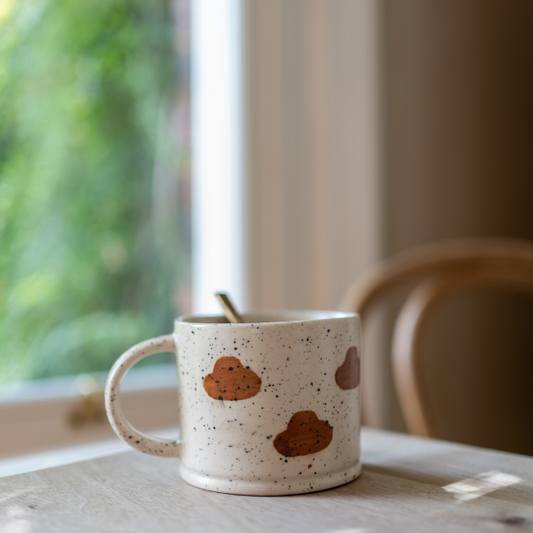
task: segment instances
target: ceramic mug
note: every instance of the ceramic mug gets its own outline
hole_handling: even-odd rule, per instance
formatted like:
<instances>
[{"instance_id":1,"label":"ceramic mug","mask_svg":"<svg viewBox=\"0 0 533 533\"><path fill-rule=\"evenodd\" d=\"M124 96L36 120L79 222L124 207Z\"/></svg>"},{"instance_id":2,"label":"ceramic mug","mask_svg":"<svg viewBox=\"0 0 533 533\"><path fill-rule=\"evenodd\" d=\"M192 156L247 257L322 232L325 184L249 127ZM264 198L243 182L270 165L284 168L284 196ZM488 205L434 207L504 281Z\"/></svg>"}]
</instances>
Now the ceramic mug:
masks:
<instances>
[{"instance_id":1,"label":"ceramic mug","mask_svg":"<svg viewBox=\"0 0 533 533\"><path fill-rule=\"evenodd\" d=\"M181 458L180 473L185 482L200 488L227 493L251 495L283 495L318 491L353 481L360 473L360 322L357 314L329 311L285 311L243 315L245 323L231 324L222 316L185 316L176 320L174 333L142 342L123 354L112 368L106 386L106 408L111 425L120 438L137 450L158 456ZM134 429L124 417L120 404L120 384L127 370L147 355L168 351L176 352L178 365L178 406L180 439L173 441L150 437Z\"/></svg>"}]
</instances>

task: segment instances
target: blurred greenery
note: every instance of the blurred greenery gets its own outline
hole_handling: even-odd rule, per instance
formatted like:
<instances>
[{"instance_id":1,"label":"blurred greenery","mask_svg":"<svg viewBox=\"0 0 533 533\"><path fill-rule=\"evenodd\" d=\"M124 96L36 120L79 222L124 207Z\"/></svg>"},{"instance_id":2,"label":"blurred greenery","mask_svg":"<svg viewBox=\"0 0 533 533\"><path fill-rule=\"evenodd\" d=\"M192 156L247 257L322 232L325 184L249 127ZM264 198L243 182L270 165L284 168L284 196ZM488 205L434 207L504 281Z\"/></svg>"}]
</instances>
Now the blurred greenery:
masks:
<instances>
[{"instance_id":1,"label":"blurred greenery","mask_svg":"<svg viewBox=\"0 0 533 533\"><path fill-rule=\"evenodd\" d=\"M172 197L175 161L167 118L177 86L170 0L0 0L0 383L107 369L122 351L140 340L172 330L173 294L182 274L177 213L158 205L158 198Z\"/></svg>"}]
</instances>

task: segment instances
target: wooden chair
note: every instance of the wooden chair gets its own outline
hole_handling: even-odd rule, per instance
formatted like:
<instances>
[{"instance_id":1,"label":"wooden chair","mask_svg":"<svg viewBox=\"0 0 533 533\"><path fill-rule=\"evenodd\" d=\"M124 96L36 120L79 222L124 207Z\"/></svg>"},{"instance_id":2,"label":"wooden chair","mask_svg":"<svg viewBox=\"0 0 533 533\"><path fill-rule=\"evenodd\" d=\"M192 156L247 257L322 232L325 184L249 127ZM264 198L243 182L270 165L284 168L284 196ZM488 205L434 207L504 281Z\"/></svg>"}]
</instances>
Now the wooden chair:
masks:
<instances>
[{"instance_id":1,"label":"wooden chair","mask_svg":"<svg viewBox=\"0 0 533 533\"><path fill-rule=\"evenodd\" d=\"M414 283L414 288L404 302L395 322L392 343L392 362L394 379L402 411L409 431L416 435L433 437L446 438L446 435L436 435L435 422L428 409L427 394L420 374L420 364L424 356L421 349L421 336L435 310L443 300L462 291L482 287L494 287L525 292L533 295L533 242L505 239L470 239L464 240L439 242L404 252L379 264L363 276L349 288L340 306L342 310L358 312L361 316L364 330L369 315L378 304L385 301L396 288ZM363 417L366 423L373 424L365 404L365 390L363 385Z\"/></svg>"}]
</instances>

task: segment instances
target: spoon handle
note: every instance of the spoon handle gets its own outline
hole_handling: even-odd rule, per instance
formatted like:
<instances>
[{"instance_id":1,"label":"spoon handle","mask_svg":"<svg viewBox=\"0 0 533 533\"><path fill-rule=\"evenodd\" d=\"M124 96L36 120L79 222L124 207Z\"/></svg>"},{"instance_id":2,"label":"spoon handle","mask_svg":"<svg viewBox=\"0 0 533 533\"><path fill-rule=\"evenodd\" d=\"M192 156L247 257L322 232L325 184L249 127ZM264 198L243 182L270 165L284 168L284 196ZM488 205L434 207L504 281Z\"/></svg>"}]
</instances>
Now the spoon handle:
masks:
<instances>
[{"instance_id":1,"label":"spoon handle","mask_svg":"<svg viewBox=\"0 0 533 533\"><path fill-rule=\"evenodd\" d=\"M214 293L220 303L224 311L226 317L230 323L243 323L243 320L239 313L236 310L226 293Z\"/></svg>"}]
</instances>

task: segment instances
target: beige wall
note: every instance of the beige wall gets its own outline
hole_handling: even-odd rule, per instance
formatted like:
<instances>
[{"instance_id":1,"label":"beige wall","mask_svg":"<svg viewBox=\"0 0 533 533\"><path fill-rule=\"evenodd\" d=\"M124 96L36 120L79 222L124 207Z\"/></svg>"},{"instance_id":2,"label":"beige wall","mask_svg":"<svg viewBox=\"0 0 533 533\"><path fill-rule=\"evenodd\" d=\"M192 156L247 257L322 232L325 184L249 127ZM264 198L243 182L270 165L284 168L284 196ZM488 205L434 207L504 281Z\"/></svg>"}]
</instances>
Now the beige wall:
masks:
<instances>
[{"instance_id":1,"label":"beige wall","mask_svg":"<svg viewBox=\"0 0 533 533\"><path fill-rule=\"evenodd\" d=\"M526 0L385 0L382 4L384 111L384 247L387 255L429 241L467 236L503 236L533 239L533 2ZM475 296L466 295L443 306L436 320L442 319L442 326L433 327L428 337L428 350L434 362L426 367L426 373L432 379L433 405L444 417L441 430L447 437L474 443L483 443L533 454L533 425L524 423L524 416L530 417L533 405L529 375L533 375L533 303L524 297L491 295ZM402 428L395 402L391 400L385 420L389 427ZM474 418L482 428L477 429L468 421ZM476 353L476 361L469 363L471 353ZM519 404L523 409L510 408Z\"/></svg>"},{"instance_id":2,"label":"beige wall","mask_svg":"<svg viewBox=\"0 0 533 533\"><path fill-rule=\"evenodd\" d=\"M246 108L245 118L247 223L248 295L250 308L291 308L334 309L349 284L378 259L380 252L379 142L378 31L378 3L372 0L247 0L245 4Z\"/></svg>"}]
</instances>

